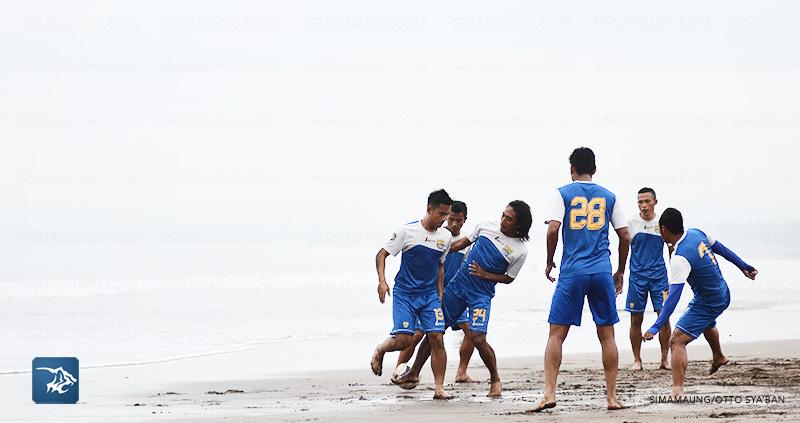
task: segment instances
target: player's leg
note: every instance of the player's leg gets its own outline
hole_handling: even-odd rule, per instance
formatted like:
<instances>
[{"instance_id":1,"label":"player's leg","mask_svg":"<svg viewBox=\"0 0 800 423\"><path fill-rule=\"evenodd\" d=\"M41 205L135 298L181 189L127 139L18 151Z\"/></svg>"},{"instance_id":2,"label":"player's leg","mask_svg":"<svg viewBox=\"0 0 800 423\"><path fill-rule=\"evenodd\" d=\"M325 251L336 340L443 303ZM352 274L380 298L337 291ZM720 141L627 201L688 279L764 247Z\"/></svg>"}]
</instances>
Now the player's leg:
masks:
<instances>
[{"instance_id":1,"label":"player's leg","mask_svg":"<svg viewBox=\"0 0 800 423\"><path fill-rule=\"evenodd\" d=\"M562 359L562 347L571 325L580 326L581 317L588 279L581 277L560 277L552 299L548 321L550 325L548 340L544 356L545 383L543 399L532 409L528 412L537 412L556 406L556 383Z\"/></svg>"},{"instance_id":2,"label":"player's leg","mask_svg":"<svg viewBox=\"0 0 800 423\"><path fill-rule=\"evenodd\" d=\"M469 328L468 320L463 322L459 322L458 326L463 332L464 336L460 345L459 352L459 365L455 380L456 383L476 383L477 381L467 374L467 369L475 348L471 338L471 332ZM466 312L468 317L469 315L465 309L465 314Z\"/></svg>"},{"instance_id":3,"label":"player's leg","mask_svg":"<svg viewBox=\"0 0 800 423\"><path fill-rule=\"evenodd\" d=\"M556 406L556 387L557 379L562 359L562 349L563 343L570 329L570 325L564 325L551 323L544 358L545 383L543 399L532 409L527 412L539 412L548 408L552 408Z\"/></svg>"},{"instance_id":4,"label":"player's leg","mask_svg":"<svg viewBox=\"0 0 800 423\"><path fill-rule=\"evenodd\" d=\"M703 334L711 348L713 357L711 366L709 370L709 375L714 374L720 367L729 363L728 359L722 352L719 338L719 334L716 326L715 326L704 329Z\"/></svg>"},{"instance_id":5,"label":"player's leg","mask_svg":"<svg viewBox=\"0 0 800 423\"><path fill-rule=\"evenodd\" d=\"M430 347L431 367L434 377L435 386L434 391L434 399L449 399L450 397L444 392L444 379L446 367L446 353L444 345L443 336L446 326L443 308L441 301L436 293L432 293L418 310L418 315L426 334L426 338Z\"/></svg>"},{"instance_id":6,"label":"player's leg","mask_svg":"<svg viewBox=\"0 0 800 423\"><path fill-rule=\"evenodd\" d=\"M487 395L489 397L500 397L502 392L502 387L496 362L496 356L494 351L490 344L486 340L486 334L484 333L472 331L471 336L472 342L478 351L480 356L487 368L490 374L490 389Z\"/></svg>"},{"instance_id":7,"label":"player's leg","mask_svg":"<svg viewBox=\"0 0 800 423\"><path fill-rule=\"evenodd\" d=\"M374 374L380 376L382 375L383 358L386 352L397 351L404 349L411 345L414 333L414 327L411 323L417 321L416 315L410 299L406 295L395 292L392 301L394 326L390 334L391 336L377 346L373 354L371 361L371 368Z\"/></svg>"},{"instance_id":8,"label":"player's leg","mask_svg":"<svg viewBox=\"0 0 800 423\"><path fill-rule=\"evenodd\" d=\"M431 350L431 367L434 377L435 386L434 399L449 399L451 397L445 393L443 385L444 381L446 366L446 352L444 347L443 334L442 332L430 332L427 335Z\"/></svg>"},{"instance_id":9,"label":"player's leg","mask_svg":"<svg viewBox=\"0 0 800 423\"><path fill-rule=\"evenodd\" d=\"M643 281L631 274L628 283L629 283L625 310L631 313L629 335L632 351L634 358L634 362L629 370L638 371L643 369L641 357L642 331L642 324L647 298L647 291L645 286L643 286Z\"/></svg>"},{"instance_id":10,"label":"player's leg","mask_svg":"<svg viewBox=\"0 0 800 423\"><path fill-rule=\"evenodd\" d=\"M383 358L386 352L399 351L404 349L411 345L413 337L413 334L409 333L396 333L385 340L376 347L371 360L371 368L374 374L378 376L382 375Z\"/></svg>"},{"instance_id":11,"label":"player's leg","mask_svg":"<svg viewBox=\"0 0 800 423\"><path fill-rule=\"evenodd\" d=\"M672 396L677 398L684 396L684 386L686 370L688 366L688 358L686 350L686 346L695 339L686 333L677 326L670 339L671 366L672 370Z\"/></svg>"},{"instance_id":12,"label":"player's leg","mask_svg":"<svg viewBox=\"0 0 800 423\"><path fill-rule=\"evenodd\" d=\"M668 319L664 324L659 331L659 341L661 350L661 354L660 363L659 369L664 370L670 370L671 366L669 358L670 340L672 329ZM661 310L657 310L655 314L660 315Z\"/></svg>"},{"instance_id":13,"label":"player's leg","mask_svg":"<svg viewBox=\"0 0 800 423\"><path fill-rule=\"evenodd\" d=\"M616 296L613 279L610 273L603 273L591 275L587 298L594 322L597 326L597 333L602 349L602 358L607 390L607 410L619 410L627 407L619 402L616 395L616 382L618 370L618 350L616 344L613 325L620 321L616 309Z\"/></svg>"},{"instance_id":14,"label":"player's leg","mask_svg":"<svg viewBox=\"0 0 800 423\"><path fill-rule=\"evenodd\" d=\"M729 363L729 361L726 356L722 353L718 331L716 327L716 318L729 306L730 300L730 293L726 286L727 293L725 297L725 301L718 307L713 307L710 311L714 318L708 326L704 329L703 334L711 348L713 357L711 366L709 370L709 374L714 374L720 367Z\"/></svg>"},{"instance_id":15,"label":"player's leg","mask_svg":"<svg viewBox=\"0 0 800 423\"><path fill-rule=\"evenodd\" d=\"M486 335L490 318L491 306L491 299L487 298L472 298L469 303L469 307L472 319L470 325L471 339L490 374L490 389L487 396L492 397L499 397L502 391L502 387L496 362L496 356L493 349L486 339Z\"/></svg>"},{"instance_id":16,"label":"player's leg","mask_svg":"<svg viewBox=\"0 0 800 423\"><path fill-rule=\"evenodd\" d=\"M659 341L661 349L661 356L659 369L670 370L671 366L668 358L669 350L669 341L672 330L669 320L668 319L659 331ZM668 282L666 278L653 283L650 292L651 299L653 307L658 316L663 308L663 304L668 294Z\"/></svg>"},{"instance_id":17,"label":"player's leg","mask_svg":"<svg viewBox=\"0 0 800 423\"><path fill-rule=\"evenodd\" d=\"M631 321L629 335L634 359L634 363L629 369L635 371L641 371L643 368L641 356L642 332L643 313L635 312L631 312Z\"/></svg>"},{"instance_id":18,"label":"player's leg","mask_svg":"<svg viewBox=\"0 0 800 423\"><path fill-rule=\"evenodd\" d=\"M421 327L418 327L413 336L411 345L399 353L396 365L409 362L413 356L417 345L421 342L424 337L424 333Z\"/></svg>"}]
</instances>

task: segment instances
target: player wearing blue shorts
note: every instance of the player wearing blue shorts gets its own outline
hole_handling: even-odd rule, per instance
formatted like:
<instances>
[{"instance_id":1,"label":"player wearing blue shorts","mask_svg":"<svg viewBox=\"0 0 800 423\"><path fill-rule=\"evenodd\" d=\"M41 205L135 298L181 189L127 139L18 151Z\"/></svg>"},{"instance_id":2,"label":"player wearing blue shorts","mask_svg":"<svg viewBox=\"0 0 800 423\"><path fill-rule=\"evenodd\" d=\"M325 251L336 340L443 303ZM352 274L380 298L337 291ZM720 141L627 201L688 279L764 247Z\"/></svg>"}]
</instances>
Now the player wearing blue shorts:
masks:
<instances>
[{"instance_id":1,"label":"player wearing blue shorts","mask_svg":"<svg viewBox=\"0 0 800 423\"><path fill-rule=\"evenodd\" d=\"M716 320L730 304L730 290L720 271L716 256L721 256L735 265L750 279L754 280L758 272L755 268L746 263L733 252L704 232L697 229L689 229L684 232L682 213L672 207L664 211L659 220L660 232L664 241L673 247L674 252L670 261L669 292L662 311L654 324L644 335L644 341L652 339L673 312L680 298L684 286L687 281L695 295L678 321L670 339L672 376L673 380L672 395L677 398L682 397L686 370L688 363L686 345L694 340L702 333L711 347L713 357L709 374L713 374L723 365L727 364L728 360L721 350Z\"/></svg>"},{"instance_id":2,"label":"player wearing blue shorts","mask_svg":"<svg viewBox=\"0 0 800 423\"><path fill-rule=\"evenodd\" d=\"M655 211L655 207L658 202L655 191L646 187L639 190L637 199L639 214L628 221L628 225L631 239L630 276L625 310L631 313L631 324L629 333L634 359L631 370L640 372L643 368L641 356L642 330L643 317L649 296L655 313L660 314L669 285L664 257L664 243L658 228L658 216ZM670 329L670 324L667 320L659 333L661 352L660 369L670 369L668 360Z\"/></svg>"},{"instance_id":3,"label":"player wearing blue shorts","mask_svg":"<svg viewBox=\"0 0 800 423\"><path fill-rule=\"evenodd\" d=\"M501 395L502 389L494 351L486 339L491 311L491 301L495 293L495 287L497 283L509 284L516 278L525 260L527 252L524 242L528 240L532 219L530 208L525 202L517 200L509 203L502 214L500 223L487 222L478 224L470 236L453 242L451 249L455 252L472 245L467 257L452 280L448 284L442 300L446 325L458 330L456 325L462 317L464 309L469 308L469 325L470 337L490 373L490 384L489 397L497 397ZM410 376L418 379L418 372L427 358L425 340L421 345L413 368L417 373Z\"/></svg>"},{"instance_id":4,"label":"player wearing blue shorts","mask_svg":"<svg viewBox=\"0 0 800 423\"><path fill-rule=\"evenodd\" d=\"M467 368L474 349L469 333L469 321L467 308L456 324L466 332L459 349L460 357L459 365L455 380L456 383L465 383L476 382L467 373ZM447 221L447 228L453 237L453 242L466 237L461 230L467 218L467 206L464 202L454 200ZM463 262L466 254L466 250L456 251L451 250L447 254L444 265L444 289L456 273ZM401 351L398 356L397 365L409 362L413 355L416 346L422 339L424 335L421 326L417 326L412 345ZM407 382L418 382L418 380L403 378ZM421 365L419 369L414 369L417 375L421 369ZM410 388L413 384L403 385ZM393 379L394 384L398 381Z\"/></svg>"},{"instance_id":5,"label":"player wearing blue shorts","mask_svg":"<svg viewBox=\"0 0 800 423\"><path fill-rule=\"evenodd\" d=\"M562 356L562 346L571 325L580 326L584 300L588 299L602 349L602 356L607 389L607 410L615 410L625 408L616 398L616 383L618 356L613 325L619 321L616 306L616 295L621 292L630 242L626 221L614 194L591 181L596 169L594 152L588 148L582 147L574 150L570 156L572 183L557 189L547 235L546 277L552 282L556 281L550 274L555 265L553 260L558 240L558 233L563 221L563 253L558 281L552 300L549 318L550 330L545 355L545 384L544 397L537 406L529 411L536 412L556 406L555 389ZM613 225L619 237L619 262L617 271L612 278L609 245L609 225Z\"/></svg>"},{"instance_id":6,"label":"player wearing blue shorts","mask_svg":"<svg viewBox=\"0 0 800 423\"><path fill-rule=\"evenodd\" d=\"M453 201L445 190L439 190L429 194L426 215L422 220L404 225L394 233L384 247L376 254L376 265L379 281L377 289L380 302L384 303L386 295L389 295L389 287L385 278L385 258L402 252L400 268L395 278L392 306L394 325L389 338L377 346L371 361L372 372L380 377L382 373L383 359L386 352L403 350L411 344L418 320L429 341L432 359L431 365L435 381L434 399L449 399L443 388L446 360L443 338L445 326L441 303L443 287L445 257L450 247L452 237L449 231L440 227L448 217Z\"/></svg>"}]
</instances>

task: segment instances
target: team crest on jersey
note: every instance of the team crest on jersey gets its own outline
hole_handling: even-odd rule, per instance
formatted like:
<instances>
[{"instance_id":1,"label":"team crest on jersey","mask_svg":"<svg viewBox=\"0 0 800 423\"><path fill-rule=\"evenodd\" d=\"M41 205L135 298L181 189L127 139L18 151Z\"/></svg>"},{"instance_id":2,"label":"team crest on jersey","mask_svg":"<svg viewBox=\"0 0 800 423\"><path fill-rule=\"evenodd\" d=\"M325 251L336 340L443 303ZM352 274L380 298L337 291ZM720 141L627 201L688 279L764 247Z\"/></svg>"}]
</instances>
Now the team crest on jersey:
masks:
<instances>
[{"instance_id":1,"label":"team crest on jersey","mask_svg":"<svg viewBox=\"0 0 800 423\"><path fill-rule=\"evenodd\" d=\"M445 248L445 244L446 244L444 240L439 239L439 240L436 241L437 248L442 250Z\"/></svg>"},{"instance_id":2,"label":"team crest on jersey","mask_svg":"<svg viewBox=\"0 0 800 423\"><path fill-rule=\"evenodd\" d=\"M408 321L404 321L402 324L404 328L408 328L409 327L409 323Z\"/></svg>"},{"instance_id":3,"label":"team crest on jersey","mask_svg":"<svg viewBox=\"0 0 800 423\"><path fill-rule=\"evenodd\" d=\"M506 254L507 255L511 255L513 253L513 249L512 249L507 245L505 246L504 246L503 250Z\"/></svg>"}]
</instances>

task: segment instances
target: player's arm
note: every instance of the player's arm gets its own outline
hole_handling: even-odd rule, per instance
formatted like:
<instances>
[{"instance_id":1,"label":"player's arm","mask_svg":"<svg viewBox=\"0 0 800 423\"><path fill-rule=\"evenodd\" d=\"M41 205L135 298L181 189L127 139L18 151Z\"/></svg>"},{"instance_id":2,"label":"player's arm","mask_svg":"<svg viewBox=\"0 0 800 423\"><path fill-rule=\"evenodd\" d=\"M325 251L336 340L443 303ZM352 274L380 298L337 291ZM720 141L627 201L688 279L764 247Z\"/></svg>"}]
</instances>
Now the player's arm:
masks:
<instances>
[{"instance_id":1,"label":"player's arm","mask_svg":"<svg viewBox=\"0 0 800 423\"><path fill-rule=\"evenodd\" d=\"M691 271L691 266L684 256L674 255L670 261L670 284L668 294L661 311L656 321L647 332L643 334L644 341L652 339L659 331L662 326L666 323L678 304L680 297L686 281Z\"/></svg>"},{"instance_id":2,"label":"player's arm","mask_svg":"<svg viewBox=\"0 0 800 423\"><path fill-rule=\"evenodd\" d=\"M549 220L545 222L548 225L546 239L546 259L545 272L546 278L554 283L556 279L550 275L550 274L555 267L554 258L555 253L558 242L559 231L566 212L566 207L562 195L558 189L553 197L550 210Z\"/></svg>"},{"instance_id":3,"label":"player's arm","mask_svg":"<svg viewBox=\"0 0 800 423\"><path fill-rule=\"evenodd\" d=\"M451 252L460 251L472 244L473 241L469 237L465 237L460 239L459 239L451 243L449 251Z\"/></svg>"},{"instance_id":4,"label":"player's arm","mask_svg":"<svg viewBox=\"0 0 800 423\"><path fill-rule=\"evenodd\" d=\"M628 228L627 222L621 207L618 202L615 202L611 218L611 223L615 230L619 238L618 255L618 266L617 270L613 276L616 293L618 296L622 291L624 280L624 274L627 262L631 241L631 237Z\"/></svg>"},{"instance_id":5,"label":"player's arm","mask_svg":"<svg viewBox=\"0 0 800 423\"><path fill-rule=\"evenodd\" d=\"M627 262L631 241L630 234L627 227L615 229L615 230L619 238L618 255L618 266L617 271L614 275L614 279L616 294L620 294L622 290L624 278L624 274Z\"/></svg>"},{"instance_id":6,"label":"player's arm","mask_svg":"<svg viewBox=\"0 0 800 423\"><path fill-rule=\"evenodd\" d=\"M736 254L725 246L720 242L712 238L707 235L707 238L711 244L711 248L714 253L720 255L733 264L742 271L745 276L752 280L754 280L758 272L754 267L748 264Z\"/></svg>"},{"instance_id":7,"label":"player's arm","mask_svg":"<svg viewBox=\"0 0 800 423\"><path fill-rule=\"evenodd\" d=\"M440 262L438 265L437 287L437 290L439 298L441 299L443 295L444 286L443 282L444 278L444 264Z\"/></svg>"},{"instance_id":8,"label":"player's arm","mask_svg":"<svg viewBox=\"0 0 800 423\"><path fill-rule=\"evenodd\" d=\"M385 263L386 257L390 255L395 256L401 252L405 243L407 236L406 231L402 228L393 233L392 235L381 250L380 249L376 256L376 268L378 275L378 285L377 289L380 302L384 304L386 295L390 295L390 291L385 276Z\"/></svg>"},{"instance_id":9,"label":"player's arm","mask_svg":"<svg viewBox=\"0 0 800 423\"><path fill-rule=\"evenodd\" d=\"M561 222L557 220L550 220L548 223L547 235L546 239L547 251L545 274L548 280L554 283L556 279L550 275L552 269L556 267L554 261L554 257L558 241L559 230L561 225Z\"/></svg>"},{"instance_id":10,"label":"player's arm","mask_svg":"<svg viewBox=\"0 0 800 423\"><path fill-rule=\"evenodd\" d=\"M390 295L390 290L385 278L385 265L386 259L390 254L385 248L381 248L377 254L375 259L376 261L376 268L378 275L378 294L380 302L384 304L386 295Z\"/></svg>"},{"instance_id":11,"label":"player's arm","mask_svg":"<svg viewBox=\"0 0 800 423\"><path fill-rule=\"evenodd\" d=\"M469 265L470 273L471 274L478 277L492 282L508 284L513 282L514 278L505 274L498 274L489 272L481 268L476 261L472 261Z\"/></svg>"}]
</instances>

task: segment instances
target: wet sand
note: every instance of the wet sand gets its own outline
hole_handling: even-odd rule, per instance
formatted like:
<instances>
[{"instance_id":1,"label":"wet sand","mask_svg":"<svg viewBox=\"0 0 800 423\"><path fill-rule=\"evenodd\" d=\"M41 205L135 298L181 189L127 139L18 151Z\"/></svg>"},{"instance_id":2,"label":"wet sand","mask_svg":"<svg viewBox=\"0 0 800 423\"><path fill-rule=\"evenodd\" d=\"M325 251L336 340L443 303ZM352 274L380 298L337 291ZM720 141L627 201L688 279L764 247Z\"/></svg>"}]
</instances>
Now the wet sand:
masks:
<instances>
[{"instance_id":1,"label":"wet sand","mask_svg":"<svg viewBox=\"0 0 800 423\"><path fill-rule=\"evenodd\" d=\"M733 344L722 345L731 362L714 375L707 375L711 353L702 339L689 347L690 362L685 393L696 402L679 404L656 403L654 396L668 396L671 385L671 372L658 369L658 348L644 348L645 370L640 372L626 370L633 358L622 344L618 385L619 399L633 408L613 412L605 411L604 380L599 354L565 354L558 386L558 407L538 414L524 413L541 399L543 383L542 356L501 359L499 363L504 392L501 399L488 399L488 373L475 353L469 373L483 382L472 384L454 384L456 357L450 356L445 386L454 399L447 401L432 401L433 390L431 370L423 370L421 384L414 390L404 390L388 382L396 355L386 355L384 377L373 376L368 367L370 352L365 350L363 369L296 374L278 378L225 378L225 374L240 374L249 367L237 354L209 357L152 365L88 369L83 372L81 399L78 405L38 406L30 403L28 386L30 374L4 375L2 394L10 401L4 411L4 421L59 421L123 422L156 421L185 422L348 421L459 422L480 420L489 422L548 421L595 421L601 419L632 422L671 421L686 419L705 421L800 421L800 340Z\"/></svg>"}]
</instances>

